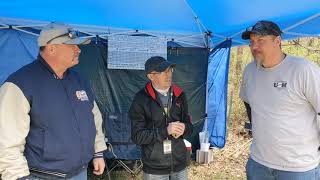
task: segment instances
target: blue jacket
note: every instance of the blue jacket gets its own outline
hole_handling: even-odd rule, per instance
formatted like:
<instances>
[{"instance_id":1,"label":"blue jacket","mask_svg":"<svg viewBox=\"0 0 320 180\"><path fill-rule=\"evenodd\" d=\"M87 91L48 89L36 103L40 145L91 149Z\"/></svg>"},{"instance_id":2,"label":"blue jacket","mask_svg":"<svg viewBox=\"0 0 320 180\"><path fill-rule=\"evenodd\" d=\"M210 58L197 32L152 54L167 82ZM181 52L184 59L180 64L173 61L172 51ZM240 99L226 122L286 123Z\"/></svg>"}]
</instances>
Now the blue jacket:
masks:
<instances>
[{"instance_id":1,"label":"blue jacket","mask_svg":"<svg viewBox=\"0 0 320 180\"><path fill-rule=\"evenodd\" d=\"M88 86L82 81L77 73L71 70L67 70L64 75L63 79L58 79L54 72L40 55L38 59L32 63L22 68L10 76L6 82L11 82L18 86L21 90L30 104L31 109L29 113L30 119L30 130L26 142L24 154L27 160L31 173L33 172L61 177L68 177L72 176L80 170L87 166L88 162L93 158L96 130L92 111L94 104L94 98Z\"/></svg>"}]
</instances>

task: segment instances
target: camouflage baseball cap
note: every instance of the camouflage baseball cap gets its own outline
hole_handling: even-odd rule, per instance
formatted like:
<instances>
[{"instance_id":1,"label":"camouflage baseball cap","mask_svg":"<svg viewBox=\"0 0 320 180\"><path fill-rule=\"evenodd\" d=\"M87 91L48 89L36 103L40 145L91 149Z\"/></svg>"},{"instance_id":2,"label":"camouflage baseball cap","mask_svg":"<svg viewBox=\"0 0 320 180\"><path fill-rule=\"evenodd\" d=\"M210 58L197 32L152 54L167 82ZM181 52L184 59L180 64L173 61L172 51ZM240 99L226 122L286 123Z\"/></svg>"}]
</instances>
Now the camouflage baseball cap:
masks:
<instances>
[{"instance_id":1,"label":"camouflage baseball cap","mask_svg":"<svg viewBox=\"0 0 320 180\"><path fill-rule=\"evenodd\" d=\"M258 21L255 25L247 28L245 32L242 33L242 39L246 40L249 39L250 39L250 35L253 34L261 35L263 36L268 35L281 36L282 33L278 25L271 21L267 21L263 20L262 21Z\"/></svg>"}]
</instances>

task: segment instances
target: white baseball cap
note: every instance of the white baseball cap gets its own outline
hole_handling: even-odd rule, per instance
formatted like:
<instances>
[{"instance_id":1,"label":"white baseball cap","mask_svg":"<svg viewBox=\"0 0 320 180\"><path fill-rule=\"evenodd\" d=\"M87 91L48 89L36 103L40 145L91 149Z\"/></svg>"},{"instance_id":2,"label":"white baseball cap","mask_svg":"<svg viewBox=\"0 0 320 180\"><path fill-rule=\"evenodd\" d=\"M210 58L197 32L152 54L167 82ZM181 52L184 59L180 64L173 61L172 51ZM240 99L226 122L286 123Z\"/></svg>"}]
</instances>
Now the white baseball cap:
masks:
<instances>
[{"instance_id":1,"label":"white baseball cap","mask_svg":"<svg viewBox=\"0 0 320 180\"><path fill-rule=\"evenodd\" d=\"M49 44L72 44L76 45L85 44L91 43L89 38L82 38L77 35L77 32L72 30L71 28L64 24L58 23L50 23L41 30L40 35L38 38L38 46L40 47L45 46Z\"/></svg>"}]
</instances>

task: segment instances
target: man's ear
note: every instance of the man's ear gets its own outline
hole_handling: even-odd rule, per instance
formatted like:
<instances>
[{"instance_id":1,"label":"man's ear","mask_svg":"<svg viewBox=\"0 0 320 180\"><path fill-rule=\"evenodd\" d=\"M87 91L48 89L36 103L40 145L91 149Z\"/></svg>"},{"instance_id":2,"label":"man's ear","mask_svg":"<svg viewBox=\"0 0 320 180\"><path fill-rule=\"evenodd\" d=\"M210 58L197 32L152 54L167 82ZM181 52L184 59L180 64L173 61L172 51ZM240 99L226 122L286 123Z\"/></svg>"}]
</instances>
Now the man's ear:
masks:
<instances>
[{"instance_id":1,"label":"man's ear","mask_svg":"<svg viewBox=\"0 0 320 180\"><path fill-rule=\"evenodd\" d=\"M281 39L282 41L281 36L277 36L275 39L276 44L279 45L281 44Z\"/></svg>"},{"instance_id":2,"label":"man's ear","mask_svg":"<svg viewBox=\"0 0 320 180\"><path fill-rule=\"evenodd\" d=\"M147 78L150 80L152 80L153 77L152 74L147 74Z\"/></svg>"},{"instance_id":3,"label":"man's ear","mask_svg":"<svg viewBox=\"0 0 320 180\"><path fill-rule=\"evenodd\" d=\"M46 46L46 49L48 53L52 55L55 54L56 50L56 46L52 44L50 44Z\"/></svg>"},{"instance_id":4,"label":"man's ear","mask_svg":"<svg viewBox=\"0 0 320 180\"><path fill-rule=\"evenodd\" d=\"M148 79L151 81L153 81L155 78L154 74L147 74Z\"/></svg>"}]
</instances>

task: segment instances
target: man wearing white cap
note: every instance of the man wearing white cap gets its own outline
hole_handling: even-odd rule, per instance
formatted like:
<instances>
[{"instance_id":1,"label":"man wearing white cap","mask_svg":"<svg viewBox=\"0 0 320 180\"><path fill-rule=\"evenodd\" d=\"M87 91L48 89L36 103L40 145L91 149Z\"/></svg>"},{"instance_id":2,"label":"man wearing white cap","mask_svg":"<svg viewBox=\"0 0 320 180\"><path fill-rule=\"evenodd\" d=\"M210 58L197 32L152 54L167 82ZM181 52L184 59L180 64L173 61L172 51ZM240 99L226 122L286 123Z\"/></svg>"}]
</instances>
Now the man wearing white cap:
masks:
<instances>
[{"instance_id":1,"label":"man wearing white cap","mask_svg":"<svg viewBox=\"0 0 320 180\"><path fill-rule=\"evenodd\" d=\"M100 175L104 172L105 164L103 157L103 152L106 148L101 126L102 120L100 112L88 85L81 79L77 73L68 68L78 64L80 50L77 45L89 43L89 39L83 39L79 38L66 25L51 23L41 31L38 41L40 49L39 55L35 61L23 67L11 75L0 88L0 172L2 180L21 179L76 179L78 180L87 179L87 165L93 157L94 174Z\"/></svg>"}]
</instances>

